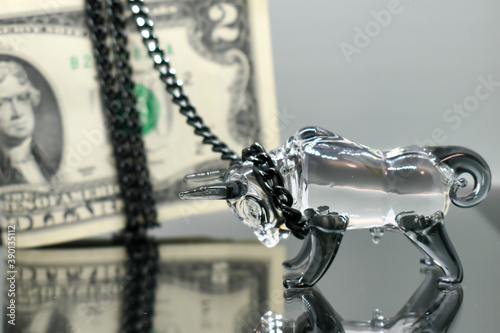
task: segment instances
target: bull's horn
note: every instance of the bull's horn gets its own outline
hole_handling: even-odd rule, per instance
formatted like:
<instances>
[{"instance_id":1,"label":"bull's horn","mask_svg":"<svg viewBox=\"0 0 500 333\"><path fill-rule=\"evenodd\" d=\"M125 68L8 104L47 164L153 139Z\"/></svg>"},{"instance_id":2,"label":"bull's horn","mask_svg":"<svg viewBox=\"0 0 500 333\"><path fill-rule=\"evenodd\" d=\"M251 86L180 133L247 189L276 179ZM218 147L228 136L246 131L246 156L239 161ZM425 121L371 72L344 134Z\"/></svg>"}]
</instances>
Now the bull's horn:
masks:
<instances>
[{"instance_id":1,"label":"bull's horn","mask_svg":"<svg viewBox=\"0 0 500 333\"><path fill-rule=\"evenodd\" d=\"M232 199L236 199L244 195L247 191L247 186L239 181L233 181L229 182L219 183L216 184L201 186L197 188L181 192L178 196L182 199L194 199L217 200Z\"/></svg>"},{"instance_id":2,"label":"bull's horn","mask_svg":"<svg viewBox=\"0 0 500 333\"><path fill-rule=\"evenodd\" d=\"M184 181L188 183L204 183L216 181L222 181L225 173L227 169L220 169L218 170L213 170L204 172L196 173L189 174L184 177Z\"/></svg>"}]
</instances>

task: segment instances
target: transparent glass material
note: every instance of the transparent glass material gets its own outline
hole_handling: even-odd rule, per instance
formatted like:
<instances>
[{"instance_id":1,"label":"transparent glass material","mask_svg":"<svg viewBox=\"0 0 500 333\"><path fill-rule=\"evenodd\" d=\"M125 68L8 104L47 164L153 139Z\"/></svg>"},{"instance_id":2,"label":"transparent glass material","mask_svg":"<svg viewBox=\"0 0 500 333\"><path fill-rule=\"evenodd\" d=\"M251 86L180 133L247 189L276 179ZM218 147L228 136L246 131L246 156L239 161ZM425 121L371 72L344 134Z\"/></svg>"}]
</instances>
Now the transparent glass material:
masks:
<instances>
[{"instance_id":1,"label":"transparent glass material","mask_svg":"<svg viewBox=\"0 0 500 333\"><path fill-rule=\"evenodd\" d=\"M454 173L451 168L437 159L429 149L415 146L403 147L390 150L377 150L358 144L327 131L316 127L304 129L288 140L286 144L272 151L272 156L278 163L279 169L285 178L287 186L293 194L295 206L302 211L308 208L327 206L333 211L346 215L349 219L348 229L397 228L395 216L404 211L414 211L422 215L430 215L438 211L447 212L450 203L449 192L454 182Z\"/></svg>"},{"instance_id":2,"label":"transparent glass material","mask_svg":"<svg viewBox=\"0 0 500 333\"><path fill-rule=\"evenodd\" d=\"M402 232L425 256L425 260L440 267L446 275L439 280L444 283L458 283L462 281L462 268L457 254L445 230L444 219L451 202L460 207L474 206L486 197L490 187L491 175L487 163L476 153L466 148L453 146L439 147L423 147L411 146L385 150L376 150L353 142L318 127L308 127L299 131L283 145L273 150L269 154L283 180L284 186L290 193L293 199L292 207L301 212L301 222L305 227L305 232L297 237L306 237L302 248L296 257L283 263L291 272L285 278L284 284L289 288L313 286L324 274L334 259L346 230L355 229L370 229L374 243L378 242L387 229ZM203 186L181 193L181 199L224 199L240 219L253 230L258 239L266 246L272 247L291 233L286 226L296 227L296 221L285 221L285 215L276 203L276 187L263 180L266 174L250 160L239 164L235 164L221 177L222 182ZM216 172L188 176L192 180L206 181L215 179ZM473 184L467 184L464 174L469 174ZM267 162L269 169L274 168L273 163ZM461 191L468 186L465 196Z\"/></svg>"},{"instance_id":3,"label":"transparent glass material","mask_svg":"<svg viewBox=\"0 0 500 333\"><path fill-rule=\"evenodd\" d=\"M445 275L438 279L443 283L460 283L463 278L462 265L444 227L444 215L448 210L451 201L460 207L468 207L476 204L484 198L489 191L491 175L486 162L474 152L462 147L419 147L413 146L381 151L372 149L345 139L325 130L315 127L301 130L284 145L271 152L294 198L294 204L307 219L310 232L297 256L283 264L291 271L285 278L284 285L290 288L313 286L324 274L336 255L345 231L351 229L369 229L376 244L386 230L401 231L425 256L426 262L437 265ZM458 189L467 183L460 176L467 173L474 179L471 194L458 196Z\"/></svg>"},{"instance_id":4,"label":"transparent glass material","mask_svg":"<svg viewBox=\"0 0 500 333\"><path fill-rule=\"evenodd\" d=\"M377 150L358 144L318 127L310 127L300 130L283 145L268 153L284 179L284 187L291 193L294 207L304 214L309 209L334 212L348 218L348 229L370 229L376 243L386 229L400 230L396 217L403 212L413 212L421 216L430 216L439 212L446 214L451 202L460 207L470 207L482 201L490 189L491 175L486 162L478 155L469 149L461 147L422 147L412 146L396 148L391 150ZM264 245L271 247L290 234L283 226L284 217L276 207L271 189L263 189L270 184L262 184L262 176L256 177L254 172L262 173L251 161L233 165L221 178L219 170L186 176L189 182L200 182L218 180L223 182L203 186L180 193L181 199L218 199L227 200L234 213L253 230L257 237ZM472 189L467 195L461 195L459 189L468 185L462 174L469 174L473 180Z\"/></svg>"},{"instance_id":5,"label":"transparent glass material","mask_svg":"<svg viewBox=\"0 0 500 333\"><path fill-rule=\"evenodd\" d=\"M261 243L268 247L273 247L278 244L281 238L288 238L288 230L283 230L277 227L277 216L272 208L272 204L269 197L264 190L258 183L253 173L253 165L249 162L245 162L241 167L239 166L229 171L227 180L233 181L236 179L244 183L247 188L244 196L235 200L228 200L229 205L233 211L241 220L244 224L251 228L258 239Z\"/></svg>"}]
</instances>

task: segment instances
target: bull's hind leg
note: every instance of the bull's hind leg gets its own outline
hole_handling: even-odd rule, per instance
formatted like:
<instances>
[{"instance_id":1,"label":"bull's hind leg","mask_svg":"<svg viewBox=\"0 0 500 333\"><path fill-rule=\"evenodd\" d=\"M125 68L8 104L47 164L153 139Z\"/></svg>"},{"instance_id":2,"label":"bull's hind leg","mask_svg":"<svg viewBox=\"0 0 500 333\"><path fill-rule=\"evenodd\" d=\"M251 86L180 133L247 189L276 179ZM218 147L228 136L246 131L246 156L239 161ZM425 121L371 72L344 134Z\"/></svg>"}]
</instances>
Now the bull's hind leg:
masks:
<instances>
[{"instance_id":1,"label":"bull's hind leg","mask_svg":"<svg viewBox=\"0 0 500 333\"><path fill-rule=\"evenodd\" d=\"M298 269L287 274L283 284L288 288L306 287L313 286L324 274L329 267L337 252L347 226L347 218L336 213L328 213L325 215L315 213L311 215L308 221L309 234L307 236L302 249L297 257L290 262L286 262L286 267Z\"/></svg>"},{"instance_id":2,"label":"bull's hind leg","mask_svg":"<svg viewBox=\"0 0 500 333\"><path fill-rule=\"evenodd\" d=\"M463 277L462 268L459 258L449 238L444 225L444 213L438 212L430 216L425 216L419 215L414 212L403 212L396 217L396 221L401 229L405 234L431 261L442 269L446 276L439 278L439 282L452 283L460 283Z\"/></svg>"}]
</instances>

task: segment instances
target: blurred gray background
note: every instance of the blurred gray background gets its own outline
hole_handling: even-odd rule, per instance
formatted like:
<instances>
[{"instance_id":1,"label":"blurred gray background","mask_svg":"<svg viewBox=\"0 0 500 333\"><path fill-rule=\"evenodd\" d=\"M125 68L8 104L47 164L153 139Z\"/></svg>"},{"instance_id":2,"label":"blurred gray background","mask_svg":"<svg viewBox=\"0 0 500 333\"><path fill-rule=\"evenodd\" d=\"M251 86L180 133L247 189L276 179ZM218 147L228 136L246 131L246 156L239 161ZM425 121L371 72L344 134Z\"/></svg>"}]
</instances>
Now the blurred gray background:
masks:
<instances>
[{"instance_id":1,"label":"blurred gray background","mask_svg":"<svg viewBox=\"0 0 500 333\"><path fill-rule=\"evenodd\" d=\"M430 145L464 145L480 153L489 162L493 175L493 187L490 196L479 206L469 209L451 208L446 218L447 229L464 266L464 301L451 331L460 333L479 332L498 332L500 301L500 218L500 159L499 154L500 132L498 128L500 117L500 21L498 17L500 2L496 0L471 1L459 0L430 1L406 0L396 1L362 0L335 1L331 0L269 0L278 119L282 142L302 127L310 125L321 126L356 142L381 149L413 144ZM421 253L401 234L386 234L378 245L373 244L368 231L351 231L346 234L336 259L318 286L339 314L347 320L370 320L373 309L380 308L385 316L393 316L405 303L424 277L419 274ZM227 210L219 213L181 218L165 223L154 233L159 237L208 237L239 239L254 239L253 233ZM285 243L289 257L295 256L302 242L289 238ZM482 85L481 100L475 98L477 85ZM367 31L370 37L363 39L358 31ZM487 88L482 81L493 81ZM453 111L466 103L461 112ZM393 11L389 18L381 14Z\"/></svg>"},{"instance_id":2,"label":"blurred gray background","mask_svg":"<svg viewBox=\"0 0 500 333\"><path fill-rule=\"evenodd\" d=\"M477 151L489 162L493 175L493 188L487 200L475 208L463 209L452 206L446 218L447 229L464 266L464 300L451 332L498 332L500 321L497 316L500 306L500 221L499 217L500 189L499 125L500 121L500 22L500 2L493 0L477 2L461 0L436 2L403 0L399 1L359 0L340 1L324 0L303 1L293 0L270 0L269 4L275 79L282 142L302 127L310 125L321 126L356 142L381 149L413 144L428 145L463 145ZM373 309L380 308L385 316L395 315L424 278L419 273L421 253L401 234L386 234L378 245L373 245L369 231L353 231L346 234L336 259L319 286L336 310L346 320L370 320ZM250 239L254 235L228 211L219 213L180 219L164 225L160 233L170 236L193 235ZM298 251L301 242L290 239L285 241L289 258ZM377 24L381 11L393 12L388 19ZM367 28L369 42L356 35ZM481 99L475 98L477 85L484 85L479 91ZM495 82L487 88L481 80Z\"/></svg>"}]
</instances>

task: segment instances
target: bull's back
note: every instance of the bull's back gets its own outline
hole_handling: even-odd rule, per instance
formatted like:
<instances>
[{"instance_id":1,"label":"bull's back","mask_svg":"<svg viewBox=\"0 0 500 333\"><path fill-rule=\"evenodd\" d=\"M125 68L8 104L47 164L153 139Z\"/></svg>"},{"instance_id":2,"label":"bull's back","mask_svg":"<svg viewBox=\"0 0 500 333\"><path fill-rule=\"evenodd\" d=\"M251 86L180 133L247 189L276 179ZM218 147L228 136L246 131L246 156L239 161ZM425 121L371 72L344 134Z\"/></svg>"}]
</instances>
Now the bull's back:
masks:
<instances>
[{"instance_id":1,"label":"bull's back","mask_svg":"<svg viewBox=\"0 0 500 333\"><path fill-rule=\"evenodd\" d=\"M332 134L327 136L307 138L302 140L301 157L302 180L305 185L299 205L302 210L310 207L315 208L324 205L330 206L330 210L349 216L349 228L371 228L384 225L395 225L394 217L404 211L413 211L423 215L429 215L439 211L447 212L449 204L448 194L453 172L445 165L439 162L430 152L418 147L408 147L385 151L374 150Z\"/></svg>"}]
</instances>

